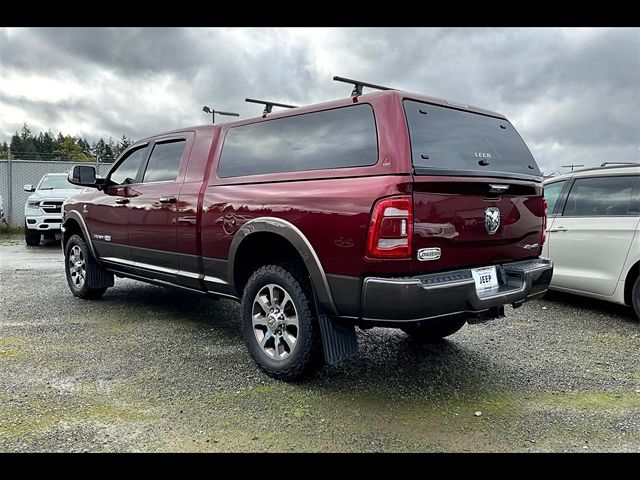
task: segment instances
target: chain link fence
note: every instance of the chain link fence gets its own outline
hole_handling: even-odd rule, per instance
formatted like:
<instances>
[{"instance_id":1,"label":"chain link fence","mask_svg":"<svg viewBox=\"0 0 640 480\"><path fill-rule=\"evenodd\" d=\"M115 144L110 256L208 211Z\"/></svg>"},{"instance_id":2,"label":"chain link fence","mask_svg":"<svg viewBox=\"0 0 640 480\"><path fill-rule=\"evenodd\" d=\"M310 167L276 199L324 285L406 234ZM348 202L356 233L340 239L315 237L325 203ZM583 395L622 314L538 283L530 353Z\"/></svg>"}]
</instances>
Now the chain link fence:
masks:
<instances>
[{"instance_id":1,"label":"chain link fence","mask_svg":"<svg viewBox=\"0 0 640 480\"><path fill-rule=\"evenodd\" d=\"M5 220L10 227L20 227L24 225L24 208L30 193L23 190L24 185L29 184L36 186L44 175L48 173L66 173L75 165L88 165L84 163L60 161L5 160L0 160L0 195L3 201ZM107 174L112 165L111 163L92 164L97 167L97 174L103 176Z\"/></svg>"}]
</instances>

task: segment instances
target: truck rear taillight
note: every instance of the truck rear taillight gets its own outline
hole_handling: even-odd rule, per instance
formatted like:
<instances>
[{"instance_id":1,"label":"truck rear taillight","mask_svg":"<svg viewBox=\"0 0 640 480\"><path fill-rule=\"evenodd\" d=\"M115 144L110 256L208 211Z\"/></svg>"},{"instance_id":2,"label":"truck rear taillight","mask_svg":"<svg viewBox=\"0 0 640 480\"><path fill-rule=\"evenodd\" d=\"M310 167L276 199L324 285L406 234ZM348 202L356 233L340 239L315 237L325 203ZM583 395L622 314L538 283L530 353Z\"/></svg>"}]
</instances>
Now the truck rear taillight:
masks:
<instances>
[{"instance_id":1,"label":"truck rear taillight","mask_svg":"<svg viewBox=\"0 0 640 480\"><path fill-rule=\"evenodd\" d=\"M547 217L547 215L548 205L546 199L547 198L543 198L543 226L540 246L542 247L544 244L546 240Z\"/></svg>"},{"instance_id":2,"label":"truck rear taillight","mask_svg":"<svg viewBox=\"0 0 640 480\"><path fill-rule=\"evenodd\" d=\"M367 258L410 258L413 227L413 200L411 196L395 196L379 200L374 206L369 228L367 247Z\"/></svg>"}]
</instances>

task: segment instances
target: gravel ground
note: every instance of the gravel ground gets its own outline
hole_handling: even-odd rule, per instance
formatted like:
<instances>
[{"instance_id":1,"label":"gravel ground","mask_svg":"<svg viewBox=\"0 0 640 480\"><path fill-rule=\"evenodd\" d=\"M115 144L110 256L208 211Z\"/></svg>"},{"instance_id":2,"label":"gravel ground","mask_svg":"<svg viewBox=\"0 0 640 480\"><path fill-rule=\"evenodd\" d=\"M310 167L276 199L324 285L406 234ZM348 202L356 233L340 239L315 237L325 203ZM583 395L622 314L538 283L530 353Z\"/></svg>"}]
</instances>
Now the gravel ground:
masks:
<instances>
[{"instance_id":1,"label":"gravel ground","mask_svg":"<svg viewBox=\"0 0 640 480\"><path fill-rule=\"evenodd\" d=\"M239 306L228 300L214 300L119 278L101 301L84 301L71 296L65 281L61 249L57 243L27 248L19 235L0 237L0 451L437 451L550 451L555 452L640 451L640 325L628 308L555 293L515 310L508 308L507 317L482 325L469 325L445 341L426 346L415 345L400 331L376 328L358 333L360 352L356 358L322 370L316 377L290 385L270 379L256 368L245 351L238 322Z\"/></svg>"}]
</instances>

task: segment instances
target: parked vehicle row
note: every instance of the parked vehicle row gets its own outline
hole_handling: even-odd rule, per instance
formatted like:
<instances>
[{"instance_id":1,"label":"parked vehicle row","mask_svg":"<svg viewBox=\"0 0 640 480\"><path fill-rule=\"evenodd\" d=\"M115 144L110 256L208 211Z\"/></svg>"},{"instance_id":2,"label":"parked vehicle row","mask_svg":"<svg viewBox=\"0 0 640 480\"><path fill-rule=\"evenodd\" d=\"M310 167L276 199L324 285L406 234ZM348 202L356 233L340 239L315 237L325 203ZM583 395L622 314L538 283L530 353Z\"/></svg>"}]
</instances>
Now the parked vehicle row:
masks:
<instances>
[{"instance_id":1,"label":"parked vehicle row","mask_svg":"<svg viewBox=\"0 0 640 480\"><path fill-rule=\"evenodd\" d=\"M364 95L356 82L352 97L275 113L266 107L263 116L222 124L181 129L140 140L123 153L104 180L97 177L93 166L79 165L70 173L69 182L89 188L65 201L62 231L67 281L75 297L98 298L114 283L114 275L239 300L242 305L241 325L248 350L261 368L276 378L291 380L315 370L323 360L333 363L356 353L357 345L354 326L400 328L421 342L451 335L469 322L483 322L504 316L504 305L518 306L545 293L553 272L551 260L540 256L545 237L545 208L541 173L527 147L510 122L498 113L394 89Z\"/></svg>"}]
</instances>

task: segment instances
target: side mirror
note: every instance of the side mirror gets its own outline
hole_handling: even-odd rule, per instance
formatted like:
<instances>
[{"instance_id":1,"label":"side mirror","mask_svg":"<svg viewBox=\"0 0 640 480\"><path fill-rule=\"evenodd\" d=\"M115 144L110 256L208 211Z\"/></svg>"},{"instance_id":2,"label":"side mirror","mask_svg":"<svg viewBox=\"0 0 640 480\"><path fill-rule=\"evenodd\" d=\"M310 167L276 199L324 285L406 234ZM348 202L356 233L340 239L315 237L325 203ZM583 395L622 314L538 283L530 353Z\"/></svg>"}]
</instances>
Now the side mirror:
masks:
<instances>
[{"instance_id":1,"label":"side mirror","mask_svg":"<svg viewBox=\"0 0 640 480\"><path fill-rule=\"evenodd\" d=\"M33 192L35 191L35 187L34 186L30 184L26 184L25 186L24 184L23 190L27 192Z\"/></svg>"},{"instance_id":2,"label":"side mirror","mask_svg":"<svg viewBox=\"0 0 640 480\"><path fill-rule=\"evenodd\" d=\"M68 175L68 181L73 184L87 187L91 187L98 188L97 180L96 175L96 170L94 166L90 165L75 165L71 170Z\"/></svg>"}]
</instances>

